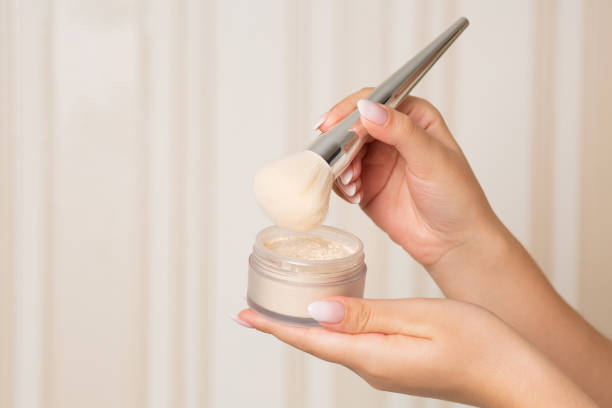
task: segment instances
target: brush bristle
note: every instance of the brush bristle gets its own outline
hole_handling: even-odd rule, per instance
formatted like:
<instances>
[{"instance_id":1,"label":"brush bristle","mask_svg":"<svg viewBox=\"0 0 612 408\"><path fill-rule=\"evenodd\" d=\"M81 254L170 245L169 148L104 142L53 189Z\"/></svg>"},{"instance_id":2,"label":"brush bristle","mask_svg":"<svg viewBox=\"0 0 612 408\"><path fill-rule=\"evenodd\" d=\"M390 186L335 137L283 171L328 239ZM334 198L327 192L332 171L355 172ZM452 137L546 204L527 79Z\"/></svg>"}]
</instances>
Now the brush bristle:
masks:
<instances>
[{"instance_id":1,"label":"brush bristle","mask_svg":"<svg viewBox=\"0 0 612 408\"><path fill-rule=\"evenodd\" d=\"M300 232L308 231L322 224L328 211L331 188L333 183L333 176L330 166L316 153L309 151L304 151L268 164L261 168L254 177L254 195L259 205L269 218L278 226Z\"/></svg>"}]
</instances>

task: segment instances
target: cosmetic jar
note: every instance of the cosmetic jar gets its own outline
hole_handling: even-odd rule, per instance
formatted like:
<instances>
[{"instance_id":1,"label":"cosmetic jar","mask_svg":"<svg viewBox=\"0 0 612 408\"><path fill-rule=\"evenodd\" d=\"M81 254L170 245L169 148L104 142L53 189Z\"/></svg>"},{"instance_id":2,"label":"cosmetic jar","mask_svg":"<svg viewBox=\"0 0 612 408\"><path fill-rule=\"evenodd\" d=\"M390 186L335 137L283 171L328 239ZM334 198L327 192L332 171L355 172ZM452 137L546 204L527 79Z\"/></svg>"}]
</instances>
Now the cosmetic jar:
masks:
<instances>
[{"instance_id":1,"label":"cosmetic jar","mask_svg":"<svg viewBox=\"0 0 612 408\"><path fill-rule=\"evenodd\" d=\"M301 326L319 326L318 322L311 318L307 309L309 304L330 296L363 297L366 269L364 260L363 245L357 237L345 231L327 226L322 226L305 233L292 232L272 225L258 233L249 260L247 300L249 307L259 314L286 324Z\"/></svg>"}]
</instances>

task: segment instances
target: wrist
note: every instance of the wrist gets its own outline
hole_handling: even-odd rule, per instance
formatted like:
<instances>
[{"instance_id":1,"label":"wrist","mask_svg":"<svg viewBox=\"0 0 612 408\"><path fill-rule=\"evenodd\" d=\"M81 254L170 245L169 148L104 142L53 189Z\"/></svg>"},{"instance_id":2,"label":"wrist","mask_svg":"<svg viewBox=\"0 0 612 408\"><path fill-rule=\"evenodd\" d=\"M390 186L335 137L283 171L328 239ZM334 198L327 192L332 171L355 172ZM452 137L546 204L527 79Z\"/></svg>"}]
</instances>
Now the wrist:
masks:
<instances>
[{"instance_id":1,"label":"wrist","mask_svg":"<svg viewBox=\"0 0 612 408\"><path fill-rule=\"evenodd\" d=\"M487 224L474 229L475 233L469 241L449 252L434 264L427 267L428 271L447 298L478 304L488 309L498 311L495 306L503 299L521 298L524 294L516 283L522 280L529 281L535 276L540 276L539 268L527 252L502 223L495 219Z\"/></svg>"},{"instance_id":2,"label":"wrist","mask_svg":"<svg viewBox=\"0 0 612 408\"><path fill-rule=\"evenodd\" d=\"M444 280L447 275L451 275L471 273L489 273L495 270L499 270L499 266L507 264L507 260L513 259L519 256L522 248L518 242L502 223L495 218L486 222L482 222L479 228L473 228L471 236L462 244L449 251L432 265L425 265L432 277Z\"/></svg>"},{"instance_id":3,"label":"wrist","mask_svg":"<svg viewBox=\"0 0 612 408\"><path fill-rule=\"evenodd\" d=\"M504 407L553 406L582 407L596 407L592 399L563 373L539 352L530 345L524 344L520 350L505 356L513 356L497 373L489 378L491 387L483 397L482 406L487 407L506 408Z\"/></svg>"}]
</instances>

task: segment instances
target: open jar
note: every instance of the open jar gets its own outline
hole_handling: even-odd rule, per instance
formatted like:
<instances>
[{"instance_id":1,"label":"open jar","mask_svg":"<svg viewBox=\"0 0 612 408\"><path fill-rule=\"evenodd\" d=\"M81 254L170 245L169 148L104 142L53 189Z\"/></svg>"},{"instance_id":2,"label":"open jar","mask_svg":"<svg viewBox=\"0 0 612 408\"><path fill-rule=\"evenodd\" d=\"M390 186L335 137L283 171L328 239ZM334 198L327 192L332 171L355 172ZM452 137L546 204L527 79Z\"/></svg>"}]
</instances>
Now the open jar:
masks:
<instances>
[{"instance_id":1,"label":"open jar","mask_svg":"<svg viewBox=\"0 0 612 408\"><path fill-rule=\"evenodd\" d=\"M363 245L357 237L345 231L332 227L322 226L306 233L296 233L272 225L258 233L249 260L247 302L250 308L260 314L283 323L301 326L319 326L318 322L311 318L308 312L308 305L314 302L330 296L338 296L363 297L366 269L364 260Z\"/></svg>"}]
</instances>

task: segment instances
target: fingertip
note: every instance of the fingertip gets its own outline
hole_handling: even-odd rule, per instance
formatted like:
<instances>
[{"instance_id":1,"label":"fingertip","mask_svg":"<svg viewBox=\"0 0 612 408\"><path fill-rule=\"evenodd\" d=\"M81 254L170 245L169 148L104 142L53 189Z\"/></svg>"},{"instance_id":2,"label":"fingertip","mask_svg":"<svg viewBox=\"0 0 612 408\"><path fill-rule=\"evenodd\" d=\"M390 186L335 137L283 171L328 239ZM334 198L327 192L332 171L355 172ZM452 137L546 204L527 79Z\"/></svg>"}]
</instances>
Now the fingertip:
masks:
<instances>
[{"instance_id":1,"label":"fingertip","mask_svg":"<svg viewBox=\"0 0 612 408\"><path fill-rule=\"evenodd\" d=\"M238 319L242 320L257 330L266 333L271 334L277 337L282 338L282 333L295 327L291 326L288 326L282 323L277 322L255 312L251 309L247 309L240 312L237 316Z\"/></svg>"},{"instance_id":2,"label":"fingertip","mask_svg":"<svg viewBox=\"0 0 612 408\"><path fill-rule=\"evenodd\" d=\"M308 311L312 318L322 324L338 324L344 319L345 313L345 308L343 303L331 300L321 300L311 303L308 307Z\"/></svg>"},{"instance_id":3,"label":"fingertip","mask_svg":"<svg viewBox=\"0 0 612 408\"><path fill-rule=\"evenodd\" d=\"M351 320L349 315L354 314L353 309L355 309L357 302L364 302L365 299L342 296L330 296L313 303L309 307L309 312L313 318L319 322L323 328L336 332L344 333L352 331L347 329L347 320Z\"/></svg>"},{"instance_id":4,"label":"fingertip","mask_svg":"<svg viewBox=\"0 0 612 408\"><path fill-rule=\"evenodd\" d=\"M341 184L342 183L338 180L336 180L333 185L333 190L336 194L339 197L343 200L349 202L350 202L348 197L346 195L342 189Z\"/></svg>"},{"instance_id":5,"label":"fingertip","mask_svg":"<svg viewBox=\"0 0 612 408\"><path fill-rule=\"evenodd\" d=\"M321 127L325 122L326 121L329 114L329 110L328 112L326 112L319 118L314 127L314 130L317 130L321 128Z\"/></svg>"},{"instance_id":6,"label":"fingertip","mask_svg":"<svg viewBox=\"0 0 612 408\"><path fill-rule=\"evenodd\" d=\"M319 129L324 132L325 132L334 126L352 112L356 106L356 101L362 98L365 98L372 92L373 88L363 88L358 91L348 96L336 104L328 111L327 116L322 124L319 125Z\"/></svg>"},{"instance_id":7,"label":"fingertip","mask_svg":"<svg viewBox=\"0 0 612 408\"><path fill-rule=\"evenodd\" d=\"M385 126L390 116L389 109L385 106L381 104L376 103L366 99L362 99L357 102L357 106L363 123L365 118L365 122L370 122L377 126Z\"/></svg>"},{"instance_id":8,"label":"fingertip","mask_svg":"<svg viewBox=\"0 0 612 408\"><path fill-rule=\"evenodd\" d=\"M432 137L424 130L409 116L394 109L388 109L389 116L383 125L378 125L370 121L362 119L362 123L368 132L373 138L396 148L414 172L421 173L425 172L432 168L436 165L436 158L432 156L438 147L437 143L431 143Z\"/></svg>"},{"instance_id":9,"label":"fingertip","mask_svg":"<svg viewBox=\"0 0 612 408\"><path fill-rule=\"evenodd\" d=\"M357 160L354 160L353 167L353 176L356 180L359 179L360 179L362 167L362 160L361 158Z\"/></svg>"},{"instance_id":10,"label":"fingertip","mask_svg":"<svg viewBox=\"0 0 612 408\"><path fill-rule=\"evenodd\" d=\"M265 332L269 332L267 321L251 309L245 309L240 312L236 317L240 320L246 323L257 330Z\"/></svg>"},{"instance_id":11,"label":"fingertip","mask_svg":"<svg viewBox=\"0 0 612 408\"><path fill-rule=\"evenodd\" d=\"M324 121L319 125L318 129L325 133L333 127L344 118L346 114L338 111L338 108L334 107L328 112Z\"/></svg>"},{"instance_id":12,"label":"fingertip","mask_svg":"<svg viewBox=\"0 0 612 408\"><path fill-rule=\"evenodd\" d=\"M254 311L250 309L244 309L238 313L237 316L239 318L246 321L249 319L253 319L256 315Z\"/></svg>"},{"instance_id":13,"label":"fingertip","mask_svg":"<svg viewBox=\"0 0 612 408\"><path fill-rule=\"evenodd\" d=\"M253 326L243 318L238 315L231 315L230 313L229 317L237 324L246 328L253 328Z\"/></svg>"},{"instance_id":14,"label":"fingertip","mask_svg":"<svg viewBox=\"0 0 612 408\"><path fill-rule=\"evenodd\" d=\"M387 107L383 105L379 105L365 99L360 110L360 119L362 124L374 140L377 140L387 144L394 145L394 129L397 124L396 121L396 111L392 109L387 109Z\"/></svg>"},{"instance_id":15,"label":"fingertip","mask_svg":"<svg viewBox=\"0 0 612 408\"><path fill-rule=\"evenodd\" d=\"M354 195L349 198L349 201L353 204L359 204L361 203L362 195L361 190Z\"/></svg>"},{"instance_id":16,"label":"fingertip","mask_svg":"<svg viewBox=\"0 0 612 408\"><path fill-rule=\"evenodd\" d=\"M353 168L352 164L346 168L340 176L339 179L343 185L348 185L353 179Z\"/></svg>"},{"instance_id":17,"label":"fingertip","mask_svg":"<svg viewBox=\"0 0 612 408\"><path fill-rule=\"evenodd\" d=\"M354 200L357 195L358 195L361 189L361 180L362 179L358 178L354 180L354 181L347 185L340 185L341 188L347 198L350 202L355 203Z\"/></svg>"},{"instance_id":18,"label":"fingertip","mask_svg":"<svg viewBox=\"0 0 612 408\"><path fill-rule=\"evenodd\" d=\"M353 183L347 184L341 184L341 187L345 195L349 198L353 196L357 191L357 185L354 181Z\"/></svg>"}]
</instances>

